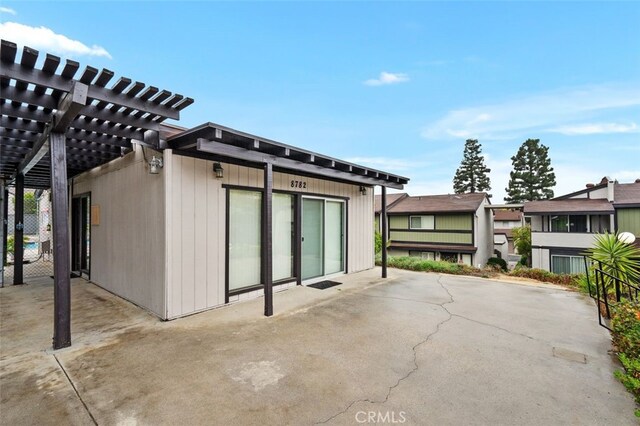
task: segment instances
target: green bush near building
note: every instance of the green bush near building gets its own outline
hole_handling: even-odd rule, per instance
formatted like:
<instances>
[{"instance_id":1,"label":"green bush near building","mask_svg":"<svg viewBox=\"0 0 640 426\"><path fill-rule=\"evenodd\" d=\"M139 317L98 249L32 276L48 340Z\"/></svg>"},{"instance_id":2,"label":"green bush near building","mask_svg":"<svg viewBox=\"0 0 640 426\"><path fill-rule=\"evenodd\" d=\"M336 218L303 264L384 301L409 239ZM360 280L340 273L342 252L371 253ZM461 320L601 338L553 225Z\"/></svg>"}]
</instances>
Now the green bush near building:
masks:
<instances>
[{"instance_id":1,"label":"green bush near building","mask_svg":"<svg viewBox=\"0 0 640 426\"><path fill-rule=\"evenodd\" d=\"M619 359L625 369L616 371L615 375L623 384L636 398L636 402L640 403L640 306L639 302L626 300L621 302L614 308L613 312L611 325L612 329L612 340ZM636 416L640 416L640 410L636 410Z\"/></svg>"}]
</instances>

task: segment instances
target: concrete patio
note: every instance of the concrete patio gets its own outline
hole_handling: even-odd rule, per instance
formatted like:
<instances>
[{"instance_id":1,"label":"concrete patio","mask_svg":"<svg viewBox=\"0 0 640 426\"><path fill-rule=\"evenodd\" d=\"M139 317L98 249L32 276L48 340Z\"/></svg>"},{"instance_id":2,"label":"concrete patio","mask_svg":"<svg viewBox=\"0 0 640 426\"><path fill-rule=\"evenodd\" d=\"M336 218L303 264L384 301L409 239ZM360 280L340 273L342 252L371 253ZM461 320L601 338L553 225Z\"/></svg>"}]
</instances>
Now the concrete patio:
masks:
<instances>
[{"instance_id":1,"label":"concrete patio","mask_svg":"<svg viewBox=\"0 0 640 426\"><path fill-rule=\"evenodd\" d=\"M377 269L345 277L343 285L324 290L300 287L274 294L275 317L262 317L262 298L164 323L133 305L79 278L72 283L72 348L50 352L52 327L52 286L48 277L25 286L1 288L0 411L2 424L238 424L360 424L375 420L381 423L434 424L635 424L633 399L613 376L616 365L611 355L608 332L597 325L594 306L587 297L552 286L536 286L463 277L390 270L390 279L381 281Z\"/></svg>"}]
</instances>

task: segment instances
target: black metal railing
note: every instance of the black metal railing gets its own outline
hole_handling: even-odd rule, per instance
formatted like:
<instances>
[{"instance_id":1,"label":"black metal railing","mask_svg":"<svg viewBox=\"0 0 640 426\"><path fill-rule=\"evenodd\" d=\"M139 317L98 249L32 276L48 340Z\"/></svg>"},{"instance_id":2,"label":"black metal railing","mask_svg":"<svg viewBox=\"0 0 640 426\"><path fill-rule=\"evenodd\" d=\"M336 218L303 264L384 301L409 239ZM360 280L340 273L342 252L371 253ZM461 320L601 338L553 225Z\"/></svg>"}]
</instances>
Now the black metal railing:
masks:
<instances>
[{"instance_id":1,"label":"black metal railing","mask_svg":"<svg viewBox=\"0 0 640 426\"><path fill-rule=\"evenodd\" d=\"M631 283L624 272L611 265L595 259L590 256L584 256L587 284L590 296L595 300L597 307L599 325L611 331L609 325L613 308L622 301L627 300L636 301L640 292L640 287L638 283Z\"/></svg>"}]
</instances>

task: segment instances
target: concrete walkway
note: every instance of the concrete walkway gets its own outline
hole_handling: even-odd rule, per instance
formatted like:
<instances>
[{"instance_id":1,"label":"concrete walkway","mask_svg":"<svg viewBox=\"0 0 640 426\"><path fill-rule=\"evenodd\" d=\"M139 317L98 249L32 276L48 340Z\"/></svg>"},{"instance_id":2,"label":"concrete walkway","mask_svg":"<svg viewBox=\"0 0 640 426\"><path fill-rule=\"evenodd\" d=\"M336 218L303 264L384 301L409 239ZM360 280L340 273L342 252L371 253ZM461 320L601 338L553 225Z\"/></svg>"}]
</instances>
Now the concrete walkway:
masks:
<instances>
[{"instance_id":1,"label":"concrete walkway","mask_svg":"<svg viewBox=\"0 0 640 426\"><path fill-rule=\"evenodd\" d=\"M274 295L276 317L262 318L262 298L170 322L161 322L140 309L82 280L73 280L73 348L51 353L52 288L49 281L1 289L0 416L1 424L100 424L108 425L187 424L262 425L279 424L355 424L378 423L451 425L466 424L601 424L614 425L635 424L633 399L612 375L616 365L610 355L609 333L597 325L595 308L589 298L557 288L506 283L480 279L390 270L390 280L380 281L378 269L346 277L341 286L325 290L298 287Z\"/></svg>"}]
</instances>

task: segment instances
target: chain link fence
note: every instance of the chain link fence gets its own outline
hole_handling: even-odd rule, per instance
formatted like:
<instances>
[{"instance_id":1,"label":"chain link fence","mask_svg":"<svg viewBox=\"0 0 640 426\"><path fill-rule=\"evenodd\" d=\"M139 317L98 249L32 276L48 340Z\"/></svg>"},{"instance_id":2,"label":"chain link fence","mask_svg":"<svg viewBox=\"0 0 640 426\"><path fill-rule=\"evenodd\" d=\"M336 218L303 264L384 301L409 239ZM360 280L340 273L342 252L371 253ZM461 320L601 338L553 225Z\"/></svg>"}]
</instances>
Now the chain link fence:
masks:
<instances>
[{"instance_id":1,"label":"chain link fence","mask_svg":"<svg viewBox=\"0 0 640 426\"><path fill-rule=\"evenodd\" d=\"M18 225L22 224L24 233L23 242L23 269L24 281L27 282L29 278L53 275L53 254L51 238L51 202L49 190L33 190L25 189L24 198L24 219L21 223L18 219ZM7 249L7 264L4 270L4 284L9 285L13 283L14 272L16 219L15 214L15 188L9 188L8 206Z\"/></svg>"}]
</instances>

